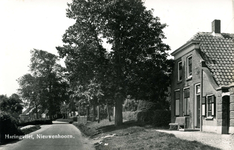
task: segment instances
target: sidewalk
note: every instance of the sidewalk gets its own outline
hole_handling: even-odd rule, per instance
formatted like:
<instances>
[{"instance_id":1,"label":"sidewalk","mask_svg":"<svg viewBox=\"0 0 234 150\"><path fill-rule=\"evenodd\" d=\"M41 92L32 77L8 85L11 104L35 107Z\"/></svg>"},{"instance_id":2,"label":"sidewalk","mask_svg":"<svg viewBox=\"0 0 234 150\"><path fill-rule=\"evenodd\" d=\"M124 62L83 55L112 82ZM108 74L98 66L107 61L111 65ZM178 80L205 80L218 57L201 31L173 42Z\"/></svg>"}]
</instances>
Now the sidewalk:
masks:
<instances>
[{"instance_id":1,"label":"sidewalk","mask_svg":"<svg viewBox=\"0 0 234 150\"><path fill-rule=\"evenodd\" d=\"M221 134L209 133L197 131L188 131L184 132L173 130L157 130L155 131L169 133L169 134L173 134L177 137L186 140L193 141L197 141L202 143L208 145L219 148L223 150L233 150L234 148L234 135Z\"/></svg>"}]
</instances>

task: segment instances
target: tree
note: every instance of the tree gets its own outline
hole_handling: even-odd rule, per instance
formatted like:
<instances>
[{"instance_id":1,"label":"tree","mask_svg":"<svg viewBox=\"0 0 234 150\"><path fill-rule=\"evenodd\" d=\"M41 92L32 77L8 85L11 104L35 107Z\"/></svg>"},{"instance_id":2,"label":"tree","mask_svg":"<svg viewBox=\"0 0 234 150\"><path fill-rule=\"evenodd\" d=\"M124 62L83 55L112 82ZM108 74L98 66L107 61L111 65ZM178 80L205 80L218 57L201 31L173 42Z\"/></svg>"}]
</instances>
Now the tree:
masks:
<instances>
[{"instance_id":1,"label":"tree","mask_svg":"<svg viewBox=\"0 0 234 150\"><path fill-rule=\"evenodd\" d=\"M8 97L4 95L0 95L0 110L3 111L4 111L10 114L16 119L18 120L19 119L19 115L21 114L23 109L23 105L22 101L18 95L16 94L12 94L8 99Z\"/></svg>"},{"instance_id":2,"label":"tree","mask_svg":"<svg viewBox=\"0 0 234 150\"><path fill-rule=\"evenodd\" d=\"M18 81L21 88L19 89L22 96L24 98L29 101L31 105L35 106L36 110L37 113L38 111L37 109L39 105L42 107L42 111L48 110L49 115L51 119L55 114L60 112L60 106L62 102L68 98L67 88L68 86L67 80L65 78L64 68L57 63L58 59L56 55L49 53L45 51L35 49L31 51L31 59L30 70L33 74L27 74L21 77Z\"/></svg>"},{"instance_id":3,"label":"tree","mask_svg":"<svg viewBox=\"0 0 234 150\"><path fill-rule=\"evenodd\" d=\"M70 4L68 4L67 15L68 17L76 20L76 23L67 30L63 37L63 42L66 44L57 48L61 57L66 57L66 62L67 66L74 75L78 75L84 78L90 77L90 80L97 76L98 82L104 86L108 86L108 88L103 87L104 95L112 94L116 110L115 115L115 124L118 125L122 124L122 105L123 101L127 95L131 95L133 98L154 101L161 103L166 89L169 83L169 76L170 66L167 59L169 46L163 43L162 39L166 38L165 37L162 30L166 27L166 24L161 24L159 18L153 16L152 10L147 10L142 1L138 0L75 0ZM112 46L107 58L107 50L103 48L105 44L104 39ZM107 71L111 74L108 75L110 80L107 84L103 85L106 82L101 79L107 75L103 72ZM83 64L87 62L93 62L86 66L89 68L84 68ZM83 69L71 64L75 64L83 66ZM88 80L81 80L86 84ZM100 69L96 70L98 65ZM87 60L80 61L85 58Z\"/></svg>"}]
</instances>

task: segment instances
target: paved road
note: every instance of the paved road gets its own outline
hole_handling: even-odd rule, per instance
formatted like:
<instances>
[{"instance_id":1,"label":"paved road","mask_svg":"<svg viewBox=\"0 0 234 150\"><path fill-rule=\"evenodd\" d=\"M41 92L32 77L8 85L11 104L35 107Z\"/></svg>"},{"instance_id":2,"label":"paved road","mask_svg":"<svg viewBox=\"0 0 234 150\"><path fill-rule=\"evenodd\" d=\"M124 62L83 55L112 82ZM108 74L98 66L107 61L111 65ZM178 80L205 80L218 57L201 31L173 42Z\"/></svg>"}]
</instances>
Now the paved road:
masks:
<instances>
[{"instance_id":1,"label":"paved road","mask_svg":"<svg viewBox=\"0 0 234 150\"><path fill-rule=\"evenodd\" d=\"M5 144L7 145L0 146L0 150L94 150L92 143L82 136L80 131L74 126L71 124L56 121L51 125L42 125L40 130L34 132L24 137L26 138L15 143Z\"/></svg>"}]
</instances>

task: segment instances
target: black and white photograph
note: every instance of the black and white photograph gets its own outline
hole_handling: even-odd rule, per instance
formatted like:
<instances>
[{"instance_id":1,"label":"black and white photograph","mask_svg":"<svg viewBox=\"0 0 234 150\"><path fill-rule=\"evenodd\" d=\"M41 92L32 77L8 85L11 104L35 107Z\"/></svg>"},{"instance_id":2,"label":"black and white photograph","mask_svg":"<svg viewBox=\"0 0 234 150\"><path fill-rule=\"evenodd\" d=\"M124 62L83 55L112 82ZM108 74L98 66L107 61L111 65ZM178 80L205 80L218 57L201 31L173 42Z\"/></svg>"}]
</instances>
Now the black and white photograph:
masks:
<instances>
[{"instance_id":1,"label":"black and white photograph","mask_svg":"<svg viewBox=\"0 0 234 150\"><path fill-rule=\"evenodd\" d=\"M0 123L0 150L172 150L233 150L234 146L234 0L0 0Z\"/></svg>"}]
</instances>

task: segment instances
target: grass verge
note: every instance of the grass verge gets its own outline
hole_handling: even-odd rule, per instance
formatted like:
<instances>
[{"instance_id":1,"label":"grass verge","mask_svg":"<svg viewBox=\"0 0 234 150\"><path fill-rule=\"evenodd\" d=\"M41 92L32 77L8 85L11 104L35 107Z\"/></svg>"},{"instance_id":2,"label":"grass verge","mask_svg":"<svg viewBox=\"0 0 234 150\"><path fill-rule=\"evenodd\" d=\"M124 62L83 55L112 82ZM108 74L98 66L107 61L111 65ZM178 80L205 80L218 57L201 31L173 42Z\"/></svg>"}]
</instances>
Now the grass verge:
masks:
<instances>
[{"instance_id":1,"label":"grass verge","mask_svg":"<svg viewBox=\"0 0 234 150\"><path fill-rule=\"evenodd\" d=\"M37 130L41 129L42 128L38 125L37 125L27 128L21 130L24 134L28 134Z\"/></svg>"},{"instance_id":2,"label":"grass verge","mask_svg":"<svg viewBox=\"0 0 234 150\"><path fill-rule=\"evenodd\" d=\"M95 148L98 150L138 150L151 149L172 150L170 149L179 150L189 149L198 150L219 150L218 148L212 147L201 143L196 141L189 141L180 139L171 134L164 133L156 131L154 127L150 126L145 126L141 124L134 122L124 122L123 125L118 127L114 126L114 122L109 122L108 120L104 120L99 123L95 122L90 122L85 125L79 125L77 122L73 124L80 129L82 133L97 141L95 144Z\"/></svg>"}]
</instances>

